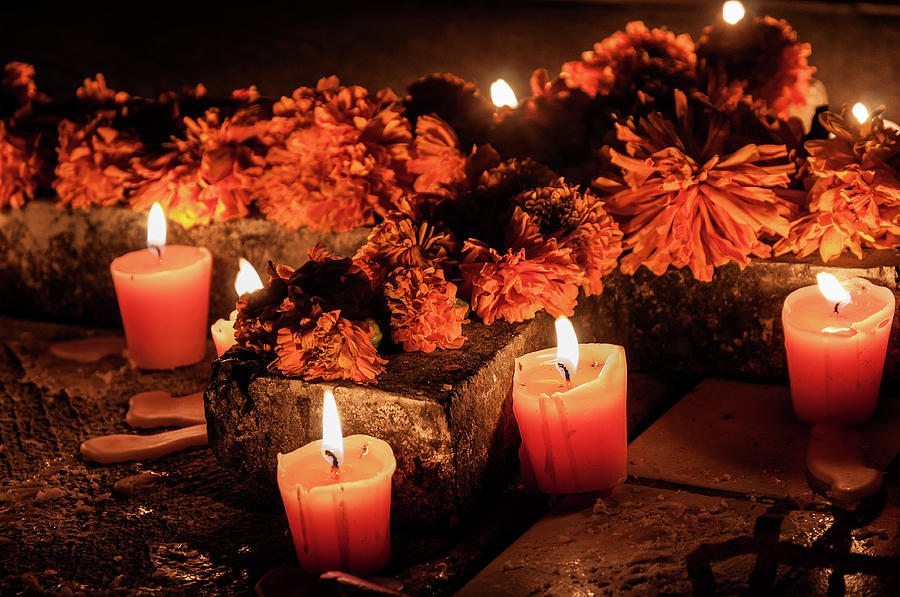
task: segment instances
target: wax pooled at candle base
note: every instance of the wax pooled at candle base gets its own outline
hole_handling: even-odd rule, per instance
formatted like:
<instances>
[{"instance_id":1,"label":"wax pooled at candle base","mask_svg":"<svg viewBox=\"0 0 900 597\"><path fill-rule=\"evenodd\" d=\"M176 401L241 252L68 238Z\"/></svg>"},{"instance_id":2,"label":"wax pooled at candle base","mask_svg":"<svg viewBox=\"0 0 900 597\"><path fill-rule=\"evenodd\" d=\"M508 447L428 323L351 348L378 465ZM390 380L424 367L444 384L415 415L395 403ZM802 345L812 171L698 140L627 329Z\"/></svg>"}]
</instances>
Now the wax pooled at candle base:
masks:
<instances>
[{"instance_id":1,"label":"wax pooled at candle base","mask_svg":"<svg viewBox=\"0 0 900 597\"><path fill-rule=\"evenodd\" d=\"M841 283L847 300L826 297L817 285L794 290L785 300L782 317L793 407L798 418L813 423L825 422L841 425L851 425L864 422L872 416L876 408L895 305L893 293L889 289L877 286L859 277Z\"/></svg>"},{"instance_id":2,"label":"wax pooled at candle base","mask_svg":"<svg viewBox=\"0 0 900 597\"><path fill-rule=\"evenodd\" d=\"M569 382L560 373L560 356L555 347L530 353L516 359L513 385L513 407L522 440L523 470L530 468L539 489L543 492L557 494L586 492L607 489L624 480L626 474L627 446L626 398L627 370L624 347L606 344L579 344L576 363L571 361L564 363L569 371Z\"/></svg>"},{"instance_id":3,"label":"wax pooled at candle base","mask_svg":"<svg viewBox=\"0 0 900 597\"><path fill-rule=\"evenodd\" d=\"M123 324L130 358L140 369L166 369L194 364L202 360L206 352L206 330L212 257L207 248L173 245L165 246L164 218L161 238L153 226L157 224L152 217L148 230L148 249L132 252L114 259L110 267ZM156 203L151 213L156 218L163 217Z\"/></svg>"}]
</instances>

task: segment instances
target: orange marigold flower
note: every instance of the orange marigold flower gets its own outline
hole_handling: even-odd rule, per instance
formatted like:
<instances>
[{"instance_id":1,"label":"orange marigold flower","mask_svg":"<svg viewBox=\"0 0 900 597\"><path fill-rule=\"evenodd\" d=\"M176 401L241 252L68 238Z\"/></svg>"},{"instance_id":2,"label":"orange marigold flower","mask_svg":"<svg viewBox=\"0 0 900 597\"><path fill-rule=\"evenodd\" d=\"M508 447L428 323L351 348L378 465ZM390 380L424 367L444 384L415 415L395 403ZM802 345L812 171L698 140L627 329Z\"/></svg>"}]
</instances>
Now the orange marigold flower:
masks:
<instances>
[{"instance_id":1,"label":"orange marigold flower","mask_svg":"<svg viewBox=\"0 0 900 597\"><path fill-rule=\"evenodd\" d=\"M55 171L56 177L52 184L58 196L60 205L82 208L93 206L109 206L124 202L131 191L136 188L141 179L131 169L131 161L146 151L143 143L134 135L109 126L110 118L99 113L90 122L84 125L65 119L60 122L58 129L57 165Z\"/></svg>"},{"instance_id":2,"label":"orange marigold flower","mask_svg":"<svg viewBox=\"0 0 900 597\"><path fill-rule=\"evenodd\" d=\"M387 361L379 357L372 341L374 334L373 326L367 322L358 323L342 318L340 309L318 314L314 312L301 320L296 328L282 328L277 331L276 358L269 366L270 371L277 371L288 377L296 377L306 380L326 380L349 379L358 383L373 382L382 371Z\"/></svg>"},{"instance_id":3,"label":"orange marigold flower","mask_svg":"<svg viewBox=\"0 0 900 597\"><path fill-rule=\"evenodd\" d=\"M413 186L416 192L455 195L460 187L466 182L466 157L461 150L456 133L446 122L434 116L427 115L417 118L413 157L408 164L408 171L416 177Z\"/></svg>"},{"instance_id":4,"label":"orange marigold flower","mask_svg":"<svg viewBox=\"0 0 900 597\"><path fill-rule=\"evenodd\" d=\"M98 73L94 79L88 78L84 79L83 85L76 90L76 96L81 100L102 103L111 103L121 104L126 103L131 97L128 93L120 91L118 92L108 87L106 83L104 75Z\"/></svg>"},{"instance_id":5,"label":"orange marigold flower","mask_svg":"<svg viewBox=\"0 0 900 597\"><path fill-rule=\"evenodd\" d=\"M156 201L162 205L169 219L185 227L243 217L249 213L250 197L249 189L261 173L261 158L257 153L254 144L264 129L265 124L259 121L254 112L240 111L223 120L219 109L209 109L202 119L185 118L186 134L185 139L174 139L171 152L160 156L152 156L134 162L134 167L144 180L130 202L136 210L146 210Z\"/></svg>"},{"instance_id":6,"label":"orange marigold flower","mask_svg":"<svg viewBox=\"0 0 900 597\"><path fill-rule=\"evenodd\" d=\"M609 148L612 163L622 171L621 183L603 177L595 180L594 186L613 193L607 200L606 208L621 220L625 249L631 250L621 261L622 272L633 273L643 264L658 276L670 266L689 267L698 280L710 281L715 267L733 261L744 267L749 263L750 255L769 256L770 248L758 239L763 233L786 234L789 223L784 216L791 208L775 191L788 185L795 168L784 145L748 143L733 150L727 144L741 138L729 123L732 115L719 112L698 100L691 106L682 92L676 92L677 122L672 122L659 113L652 113L636 122L630 118L625 126L617 125L618 139L626 144L627 156Z\"/></svg>"},{"instance_id":7,"label":"orange marigold flower","mask_svg":"<svg viewBox=\"0 0 900 597\"><path fill-rule=\"evenodd\" d=\"M470 296L472 309L488 325L497 319L513 322L528 320L543 308L553 316L572 315L577 301L578 289L584 279L584 271L574 262L571 248L559 246L555 238L543 239L537 226L520 207L516 207L511 219L504 244L507 248L502 253L475 238L467 240L462 248L465 255L461 268L464 296Z\"/></svg>"},{"instance_id":8,"label":"orange marigold flower","mask_svg":"<svg viewBox=\"0 0 900 597\"><path fill-rule=\"evenodd\" d=\"M456 299L456 286L445 280L443 271L435 268L408 267L395 270L389 277L383 289L391 315L391 338L408 352L415 351L431 352L437 349L459 349L466 339L462 334L462 324L469 322L464 318L469 307Z\"/></svg>"},{"instance_id":9,"label":"orange marigold flower","mask_svg":"<svg viewBox=\"0 0 900 597\"><path fill-rule=\"evenodd\" d=\"M20 208L29 200L33 199L35 192L42 182L42 175L44 164L37 150L37 141L30 142L25 138L19 136L8 130L4 122L0 119L0 208L10 207Z\"/></svg>"},{"instance_id":10,"label":"orange marigold flower","mask_svg":"<svg viewBox=\"0 0 900 597\"><path fill-rule=\"evenodd\" d=\"M811 52L809 43L798 43L796 33L785 20L767 16L743 19L734 25L722 22L706 27L697 45L697 55L707 68L702 69L717 81L718 93L734 95L736 86L742 88L743 92L764 103L773 111L783 118L790 116L793 108L805 106L810 88L810 79L816 70L808 64L807 58Z\"/></svg>"},{"instance_id":11,"label":"orange marigold flower","mask_svg":"<svg viewBox=\"0 0 900 597\"><path fill-rule=\"evenodd\" d=\"M556 238L561 248L571 248L573 261L585 272L582 285L587 295L600 294L603 288L602 276L617 268L619 256L622 252L622 233L616 223L603 207L603 201L589 190L583 193L560 178L552 183L520 194L515 200L529 214L544 236Z\"/></svg>"},{"instance_id":12,"label":"orange marigold flower","mask_svg":"<svg viewBox=\"0 0 900 597\"><path fill-rule=\"evenodd\" d=\"M619 31L595 45L593 50L583 52L581 60L565 63L562 68L561 77L569 87L581 89L591 97L621 93L633 93L639 90L653 94L652 90L669 79L678 82L693 80L695 73L697 60L693 41L688 34L676 35L666 29L648 29L642 21L634 21L627 24L625 31ZM666 90L672 86L665 85Z\"/></svg>"},{"instance_id":13,"label":"orange marigold flower","mask_svg":"<svg viewBox=\"0 0 900 597\"><path fill-rule=\"evenodd\" d=\"M265 141L270 147L266 156L266 168L251 190L263 215L290 228L305 226L312 229L344 231L373 223L376 215L383 215L399 202L410 186L406 166L412 136L408 121L401 114L394 95L388 89L371 96L361 86L341 87L336 77L320 80L316 89L300 88L289 98L284 98L274 106L275 117L268 123Z\"/></svg>"},{"instance_id":14,"label":"orange marigold flower","mask_svg":"<svg viewBox=\"0 0 900 597\"><path fill-rule=\"evenodd\" d=\"M379 286L387 274L398 267L415 267L424 268L430 266L446 267L452 263L452 255L456 248L456 241L451 231L438 228L427 221L419 221L396 210L387 214L382 222L375 226L369 235L365 244L361 246L354 257L354 261L368 276L374 286Z\"/></svg>"},{"instance_id":15,"label":"orange marigold flower","mask_svg":"<svg viewBox=\"0 0 900 597\"><path fill-rule=\"evenodd\" d=\"M865 123L859 124L845 105L842 115L826 112L819 117L823 127L834 136L827 139L807 141L808 189L806 214L792 223L789 234L774 247L777 254L793 252L802 257L818 251L824 263L836 259L846 248L862 259L865 248L895 248L900 240L900 179L891 164L900 154L900 132L883 124L883 107L873 111Z\"/></svg>"},{"instance_id":16,"label":"orange marigold flower","mask_svg":"<svg viewBox=\"0 0 900 597\"><path fill-rule=\"evenodd\" d=\"M49 101L48 97L42 93L38 92L34 79L35 75L35 69L33 65L22 62L10 62L5 65L0 80L0 118L11 116L17 118L31 112L33 102L41 103Z\"/></svg>"}]
</instances>

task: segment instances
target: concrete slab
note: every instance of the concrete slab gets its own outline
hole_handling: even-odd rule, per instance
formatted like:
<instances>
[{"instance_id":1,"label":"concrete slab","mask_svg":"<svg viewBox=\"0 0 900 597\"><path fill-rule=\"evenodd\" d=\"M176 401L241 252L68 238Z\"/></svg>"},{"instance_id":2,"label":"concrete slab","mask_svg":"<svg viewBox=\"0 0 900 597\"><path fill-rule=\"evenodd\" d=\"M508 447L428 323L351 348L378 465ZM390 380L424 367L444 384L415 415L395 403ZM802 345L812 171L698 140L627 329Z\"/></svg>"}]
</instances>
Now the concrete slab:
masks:
<instances>
[{"instance_id":1,"label":"concrete slab","mask_svg":"<svg viewBox=\"0 0 900 597\"><path fill-rule=\"evenodd\" d=\"M706 379L661 417L629 446L629 476L740 493L780 498L808 491L804 461L810 425L794 418L788 386L784 385L755 384L717 379ZM900 401L895 397L881 396L877 413L870 422L858 428L864 440L864 454L870 467L884 470L900 450Z\"/></svg>"}]
</instances>

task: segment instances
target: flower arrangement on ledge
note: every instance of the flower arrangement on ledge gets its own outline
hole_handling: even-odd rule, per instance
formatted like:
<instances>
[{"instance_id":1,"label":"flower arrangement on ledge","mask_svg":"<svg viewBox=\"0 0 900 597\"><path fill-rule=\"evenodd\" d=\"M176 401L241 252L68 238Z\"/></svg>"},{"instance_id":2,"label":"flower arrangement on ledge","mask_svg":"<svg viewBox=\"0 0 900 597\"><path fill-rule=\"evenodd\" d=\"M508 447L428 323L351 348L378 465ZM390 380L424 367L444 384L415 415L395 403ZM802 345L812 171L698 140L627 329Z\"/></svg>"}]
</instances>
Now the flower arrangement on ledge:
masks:
<instances>
[{"instance_id":1,"label":"flower arrangement on ledge","mask_svg":"<svg viewBox=\"0 0 900 597\"><path fill-rule=\"evenodd\" d=\"M249 88L211 99L202 86L147 99L110 89L102 75L86 80L73 101L55 102L38 91L30 64L9 63L0 82L0 207L19 208L52 188L61 207L125 205L142 211L158 200L171 219L187 227L251 216L269 218L289 228L342 231L361 226L373 228L354 258L339 258L318 246L300 268L269 264L267 288L239 300L236 328L239 345L271 356L271 370L308 379L373 381L384 367L380 343L410 352L463 347L466 322L525 321L543 309L553 315L571 315L579 296L603 291L603 276L617 268L629 275L644 266L659 276L670 266L689 268L698 280L711 280L717 266L783 253L819 254L826 263L847 250L862 258L864 250L900 246L900 131L885 124L883 108L857 123L848 113L821 112L811 128L809 49L784 20L759 17L707 27L699 40L634 21L563 66L556 77L541 69L531 76L532 95L515 108L494 109L473 84L448 74L432 74L411 83L402 99L387 89L372 93L329 77L275 101Z\"/></svg>"}]
</instances>

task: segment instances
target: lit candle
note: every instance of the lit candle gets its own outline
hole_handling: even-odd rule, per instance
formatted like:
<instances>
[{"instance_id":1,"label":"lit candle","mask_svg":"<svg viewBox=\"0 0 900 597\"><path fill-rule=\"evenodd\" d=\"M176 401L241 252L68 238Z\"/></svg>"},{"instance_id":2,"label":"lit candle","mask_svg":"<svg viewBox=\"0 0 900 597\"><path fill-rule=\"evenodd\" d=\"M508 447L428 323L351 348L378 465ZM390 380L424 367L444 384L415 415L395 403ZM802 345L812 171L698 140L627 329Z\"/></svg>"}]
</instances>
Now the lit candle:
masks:
<instances>
[{"instance_id":1,"label":"lit candle","mask_svg":"<svg viewBox=\"0 0 900 597\"><path fill-rule=\"evenodd\" d=\"M538 487L543 492L556 494L586 492L609 488L625 478L627 433L626 410L627 369L624 347L607 344L578 344L572 325L564 316L557 321L558 347L530 353L516 359L514 376L513 407L522 440L521 456L524 468L530 465Z\"/></svg>"},{"instance_id":2,"label":"lit candle","mask_svg":"<svg viewBox=\"0 0 900 597\"><path fill-rule=\"evenodd\" d=\"M729 0L724 3L722 9L722 17L725 22L732 25L736 24L744 18L745 14L745 9L742 3L736 0Z\"/></svg>"},{"instance_id":3,"label":"lit candle","mask_svg":"<svg viewBox=\"0 0 900 597\"><path fill-rule=\"evenodd\" d=\"M797 418L814 423L824 422L850 425L864 422L872 416L876 407L895 305L893 293L889 289L877 286L862 278L854 278L841 284L831 274L819 273L818 278L819 285L805 287L792 292L785 300L782 317L793 407Z\"/></svg>"},{"instance_id":4,"label":"lit candle","mask_svg":"<svg viewBox=\"0 0 900 597\"><path fill-rule=\"evenodd\" d=\"M501 78L492 83L490 91L492 102L497 108L505 107L515 108L519 105L514 92L505 80Z\"/></svg>"},{"instance_id":5,"label":"lit candle","mask_svg":"<svg viewBox=\"0 0 900 597\"><path fill-rule=\"evenodd\" d=\"M154 204L148 219L147 249L131 252L113 260L110 267L125 332L126 342L131 359L138 367L146 369L166 369L197 363L205 357L210 277L212 261L211 254L206 248L175 245L166 245L165 217L159 204Z\"/></svg>"},{"instance_id":6,"label":"lit candle","mask_svg":"<svg viewBox=\"0 0 900 597\"><path fill-rule=\"evenodd\" d=\"M287 454L278 454L277 478L299 562L306 571L317 574L329 570L340 570L359 575L369 575L382 569L390 561L390 521L391 479L397 465L391 447L382 440L366 435L353 435L343 439L334 396L326 390L323 408L323 438Z\"/></svg>"},{"instance_id":7,"label":"lit candle","mask_svg":"<svg viewBox=\"0 0 900 597\"><path fill-rule=\"evenodd\" d=\"M851 109L852 114L861 125L867 121L869 117L869 112L867 108L863 103L857 102ZM883 119L885 127L896 130L900 130L900 126L896 123L887 119ZM828 135L832 138L834 137L833 132Z\"/></svg>"},{"instance_id":8,"label":"lit candle","mask_svg":"<svg viewBox=\"0 0 900 597\"><path fill-rule=\"evenodd\" d=\"M217 356L220 357L236 343L234 326L238 310L233 310L228 319L218 319L211 327L211 334L216 348ZM251 264L244 258L239 259L239 271L236 277L234 287L239 297L248 292L253 292L264 287L258 274Z\"/></svg>"}]
</instances>

